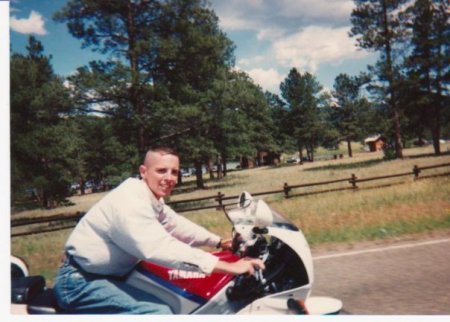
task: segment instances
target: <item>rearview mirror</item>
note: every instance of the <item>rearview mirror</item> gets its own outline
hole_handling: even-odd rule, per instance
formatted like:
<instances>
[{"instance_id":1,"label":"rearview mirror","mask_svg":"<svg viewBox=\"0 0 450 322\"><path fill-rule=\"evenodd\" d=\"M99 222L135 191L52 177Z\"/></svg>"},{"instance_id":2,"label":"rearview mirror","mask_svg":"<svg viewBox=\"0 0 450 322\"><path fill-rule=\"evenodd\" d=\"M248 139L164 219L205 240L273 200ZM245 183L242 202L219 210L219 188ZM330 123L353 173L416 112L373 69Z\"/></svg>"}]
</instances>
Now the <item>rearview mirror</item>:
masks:
<instances>
[{"instance_id":1,"label":"rearview mirror","mask_svg":"<svg viewBox=\"0 0 450 322\"><path fill-rule=\"evenodd\" d=\"M241 193L238 198L238 208L245 208L249 206L252 203L253 199L251 195L247 192L245 191Z\"/></svg>"}]
</instances>

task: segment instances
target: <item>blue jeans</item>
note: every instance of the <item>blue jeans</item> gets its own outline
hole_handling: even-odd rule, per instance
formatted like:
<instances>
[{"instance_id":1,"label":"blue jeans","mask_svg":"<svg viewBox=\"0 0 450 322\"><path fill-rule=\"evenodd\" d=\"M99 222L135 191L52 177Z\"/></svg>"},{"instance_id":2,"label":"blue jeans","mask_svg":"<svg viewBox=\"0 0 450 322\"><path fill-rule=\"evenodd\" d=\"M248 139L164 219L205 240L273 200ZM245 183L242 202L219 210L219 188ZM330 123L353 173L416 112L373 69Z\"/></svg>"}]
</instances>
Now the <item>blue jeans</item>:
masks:
<instances>
[{"instance_id":1,"label":"blue jeans","mask_svg":"<svg viewBox=\"0 0 450 322\"><path fill-rule=\"evenodd\" d=\"M69 256L59 269L54 286L54 293L58 304L62 310L68 313L85 314L172 314L170 307L151 295L129 285L119 278L88 273L84 271Z\"/></svg>"}]
</instances>

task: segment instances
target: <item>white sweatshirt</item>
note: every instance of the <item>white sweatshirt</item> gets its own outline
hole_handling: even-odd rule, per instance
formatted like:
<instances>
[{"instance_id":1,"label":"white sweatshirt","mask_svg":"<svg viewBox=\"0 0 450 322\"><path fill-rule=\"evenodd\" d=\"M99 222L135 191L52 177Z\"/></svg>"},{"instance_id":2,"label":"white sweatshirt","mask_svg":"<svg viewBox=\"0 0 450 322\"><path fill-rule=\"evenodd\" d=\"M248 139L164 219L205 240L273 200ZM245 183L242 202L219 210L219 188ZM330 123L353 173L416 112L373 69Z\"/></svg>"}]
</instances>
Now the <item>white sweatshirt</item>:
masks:
<instances>
[{"instance_id":1,"label":"white sweatshirt","mask_svg":"<svg viewBox=\"0 0 450 322\"><path fill-rule=\"evenodd\" d=\"M85 271L97 274L122 276L128 273L139 260L145 259L163 265L175 268L179 268L186 264L197 266L199 270L206 274L210 274L217 263L218 258L200 249L192 248L200 246L215 246L220 241L220 237L211 233L202 227L177 214L160 200L157 200L144 181L130 177L108 194L90 209L77 225L69 237L65 249Z\"/></svg>"}]
</instances>

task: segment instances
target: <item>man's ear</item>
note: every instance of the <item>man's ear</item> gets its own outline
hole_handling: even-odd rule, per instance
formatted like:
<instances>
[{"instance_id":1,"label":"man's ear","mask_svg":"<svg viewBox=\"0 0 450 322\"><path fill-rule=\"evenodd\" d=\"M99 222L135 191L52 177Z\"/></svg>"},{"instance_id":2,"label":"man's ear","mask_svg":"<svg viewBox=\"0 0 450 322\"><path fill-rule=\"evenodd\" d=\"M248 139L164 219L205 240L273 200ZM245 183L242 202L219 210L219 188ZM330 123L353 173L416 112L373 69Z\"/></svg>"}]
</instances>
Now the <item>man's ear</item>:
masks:
<instances>
[{"instance_id":1,"label":"man's ear","mask_svg":"<svg viewBox=\"0 0 450 322\"><path fill-rule=\"evenodd\" d=\"M139 170L141 178L144 178L147 171L146 167L144 165L140 165Z\"/></svg>"}]
</instances>

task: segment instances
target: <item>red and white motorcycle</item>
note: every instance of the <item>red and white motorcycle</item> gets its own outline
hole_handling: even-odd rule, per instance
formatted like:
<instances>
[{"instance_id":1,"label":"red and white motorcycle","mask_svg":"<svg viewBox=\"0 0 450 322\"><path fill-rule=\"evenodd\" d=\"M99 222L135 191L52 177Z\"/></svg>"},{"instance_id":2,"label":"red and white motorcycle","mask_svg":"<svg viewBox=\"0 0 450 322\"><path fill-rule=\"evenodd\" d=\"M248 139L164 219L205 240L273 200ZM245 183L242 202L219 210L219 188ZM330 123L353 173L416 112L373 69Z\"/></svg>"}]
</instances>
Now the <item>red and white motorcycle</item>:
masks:
<instances>
[{"instance_id":1,"label":"red and white motorcycle","mask_svg":"<svg viewBox=\"0 0 450 322\"><path fill-rule=\"evenodd\" d=\"M170 306L175 314L338 314L342 308L342 302L335 298L310 296L314 282L313 262L309 246L303 234L294 224L272 209L262 200L254 200L248 192L242 192L235 207L224 212L233 225L232 234L232 250L214 252L221 260L233 262L243 257L261 258L267 267L251 276L247 275L232 276L228 274L216 273L207 276L187 266L182 269L175 269L158 265L147 261L141 261L127 277L126 282L158 297ZM48 289L27 302L28 313L55 313L59 310L53 306L54 302L50 301L51 291Z\"/></svg>"}]
</instances>

